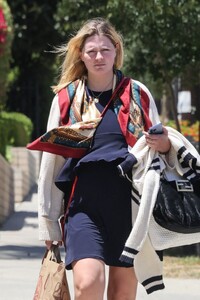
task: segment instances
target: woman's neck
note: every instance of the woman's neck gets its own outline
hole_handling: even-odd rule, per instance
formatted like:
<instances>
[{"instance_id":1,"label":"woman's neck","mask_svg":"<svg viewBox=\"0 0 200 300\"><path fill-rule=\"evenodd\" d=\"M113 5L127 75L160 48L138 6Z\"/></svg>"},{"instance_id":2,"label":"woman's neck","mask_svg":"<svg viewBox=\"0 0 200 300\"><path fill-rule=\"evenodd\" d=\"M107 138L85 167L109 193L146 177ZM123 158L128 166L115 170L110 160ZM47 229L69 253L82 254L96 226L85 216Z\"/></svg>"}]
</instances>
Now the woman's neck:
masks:
<instances>
[{"instance_id":1,"label":"woman's neck","mask_svg":"<svg viewBox=\"0 0 200 300\"><path fill-rule=\"evenodd\" d=\"M113 79L114 75L112 72L111 74L105 75L105 74L101 76L88 75L87 84L89 89L95 91L105 91L113 88Z\"/></svg>"}]
</instances>

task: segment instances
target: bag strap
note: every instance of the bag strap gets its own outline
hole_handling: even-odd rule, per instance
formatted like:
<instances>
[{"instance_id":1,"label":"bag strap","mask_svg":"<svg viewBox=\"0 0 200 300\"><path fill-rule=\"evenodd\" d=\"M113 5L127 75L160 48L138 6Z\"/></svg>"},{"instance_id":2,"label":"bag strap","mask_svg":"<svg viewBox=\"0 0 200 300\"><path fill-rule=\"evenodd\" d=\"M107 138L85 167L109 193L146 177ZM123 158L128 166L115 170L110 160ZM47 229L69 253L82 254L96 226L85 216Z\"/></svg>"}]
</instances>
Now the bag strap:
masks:
<instances>
[{"instance_id":1,"label":"bag strap","mask_svg":"<svg viewBox=\"0 0 200 300\"><path fill-rule=\"evenodd\" d=\"M60 253L60 249L58 245L59 244L52 244L50 251L52 252L52 255L51 260L56 261L58 263L62 262Z\"/></svg>"},{"instance_id":2,"label":"bag strap","mask_svg":"<svg viewBox=\"0 0 200 300\"><path fill-rule=\"evenodd\" d=\"M52 244L50 249L46 249L42 260L42 264L43 263L45 258L46 259L49 261L53 261L58 263L62 262L61 258L60 251L58 244Z\"/></svg>"},{"instance_id":3,"label":"bag strap","mask_svg":"<svg viewBox=\"0 0 200 300\"><path fill-rule=\"evenodd\" d=\"M65 212L60 221L62 232L62 240L65 246L65 241L64 228L67 217L69 210L70 204L71 204L75 189L76 184L77 182L77 178L78 180L77 176L75 176L72 187L70 194L69 200L67 204L67 208L66 208Z\"/></svg>"},{"instance_id":4,"label":"bag strap","mask_svg":"<svg viewBox=\"0 0 200 300\"><path fill-rule=\"evenodd\" d=\"M60 261L61 263L60 249L59 251L58 245L52 244L50 249L48 249L46 248L44 255L42 259L42 265L44 261L44 259L45 259L54 261L59 263Z\"/></svg>"},{"instance_id":5,"label":"bag strap","mask_svg":"<svg viewBox=\"0 0 200 300\"><path fill-rule=\"evenodd\" d=\"M101 114L101 116L102 118L105 114L108 108L112 101L116 96L122 86L126 80L130 80L129 78L125 77L123 77L123 78L118 85L114 91L110 99L106 105L104 109Z\"/></svg>"},{"instance_id":6,"label":"bag strap","mask_svg":"<svg viewBox=\"0 0 200 300\"><path fill-rule=\"evenodd\" d=\"M69 199L66 210L64 215L61 219L60 221L62 229L62 239L65 245L64 227L68 213L69 209L74 193L75 188L76 186L77 180L77 176L76 176L73 183ZM123 77L123 78L118 85L114 91L110 99L106 105L104 109L101 114L101 116L102 118L105 114L109 106L112 101L116 96L122 86L125 82L131 80L127 77Z\"/></svg>"},{"instance_id":7,"label":"bag strap","mask_svg":"<svg viewBox=\"0 0 200 300\"><path fill-rule=\"evenodd\" d=\"M128 80L130 79L126 77L124 77L120 82L114 91L114 92L111 97L110 100L109 100L101 114L101 116L102 118L105 114L110 104L117 94L125 81L125 80L129 79ZM67 207L64 218L66 221L66 216L68 212L70 204L71 203L74 192L75 186L76 186L77 178L78 177L75 177L72 188L70 195L69 201L68 202Z\"/></svg>"}]
</instances>

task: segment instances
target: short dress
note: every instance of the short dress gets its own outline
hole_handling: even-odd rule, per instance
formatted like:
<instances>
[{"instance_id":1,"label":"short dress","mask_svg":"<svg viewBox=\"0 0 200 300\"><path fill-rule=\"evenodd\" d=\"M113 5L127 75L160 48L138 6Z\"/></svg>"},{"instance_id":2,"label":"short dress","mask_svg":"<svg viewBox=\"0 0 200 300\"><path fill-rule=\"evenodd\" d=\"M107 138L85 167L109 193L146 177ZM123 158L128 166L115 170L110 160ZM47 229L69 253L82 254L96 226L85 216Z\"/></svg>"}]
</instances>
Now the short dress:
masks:
<instances>
[{"instance_id":1,"label":"short dress","mask_svg":"<svg viewBox=\"0 0 200 300\"><path fill-rule=\"evenodd\" d=\"M71 159L67 160L66 168L71 168L70 172L73 172L77 177L77 181L73 197L69 209L68 217L65 226L65 231L66 255L65 262L67 270L72 268L72 262L86 258L93 258L101 260L108 266L127 267L132 267L132 264L120 261L120 256L122 252L127 238L132 228L131 215L131 182L126 178L119 175L117 166L128 157L130 162L130 155L127 149L128 147L124 137L122 134L112 103L107 110L96 130L91 149L84 157L79 160ZM102 112L113 92L110 90L103 93L96 105L99 111ZM94 95L99 92L93 92ZM69 172L66 169L65 174Z\"/></svg>"}]
</instances>

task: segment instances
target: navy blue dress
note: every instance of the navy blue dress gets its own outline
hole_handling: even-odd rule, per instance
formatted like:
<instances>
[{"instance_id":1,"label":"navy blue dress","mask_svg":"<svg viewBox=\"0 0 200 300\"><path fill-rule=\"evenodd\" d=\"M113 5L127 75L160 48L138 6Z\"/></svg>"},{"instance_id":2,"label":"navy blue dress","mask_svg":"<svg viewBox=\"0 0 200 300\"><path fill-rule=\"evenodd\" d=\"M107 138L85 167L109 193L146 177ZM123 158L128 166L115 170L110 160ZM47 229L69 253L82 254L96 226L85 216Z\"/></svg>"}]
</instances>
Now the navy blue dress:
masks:
<instances>
[{"instance_id":1,"label":"navy blue dress","mask_svg":"<svg viewBox=\"0 0 200 300\"><path fill-rule=\"evenodd\" d=\"M68 168L73 167L73 172L78 178L72 201L69 210L69 214L65 225L66 237L66 268L71 270L71 262L86 258L94 258L102 260L109 266L132 267L132 265L127 263L121 262L119 258L122 252L127 238L132 228L131 217L131 182L125 178L120 176L117 167L117 166L128 158L130 163L130 155L127 149L127 144L119 126L116 115L113 110L113 105L111 104L108 109L96 131L91 149L85 156L78 161L70 158L67 163ZM112 90L103 93L96 105L99 111L101 112L110 98ZM69 174L67 169L65 173Z\"/></svg>"}]
</instances>

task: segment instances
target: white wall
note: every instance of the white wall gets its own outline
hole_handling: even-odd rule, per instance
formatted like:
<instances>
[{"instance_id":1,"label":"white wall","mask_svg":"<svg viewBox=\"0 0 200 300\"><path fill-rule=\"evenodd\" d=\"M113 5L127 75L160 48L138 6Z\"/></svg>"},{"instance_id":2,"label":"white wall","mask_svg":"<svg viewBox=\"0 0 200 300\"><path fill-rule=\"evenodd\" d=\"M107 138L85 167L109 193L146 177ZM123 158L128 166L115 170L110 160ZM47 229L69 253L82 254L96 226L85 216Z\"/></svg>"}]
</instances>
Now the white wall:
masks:
<instances>
[{"instance_id":1,"label":"white wall","mask_svg":"<svg viewBox=\"0 0 200 300\"><path fill-rule=\"evenodd\" d=\"M37 151L33 152L28 150L24 147L13 147L11 150L11 161L9 164L0 154L0 224L2 224L5 220L14 210L15 203L23 201L37 185L37 181L38 177L40 161L40 155L41 153Z\"/></svg>"}]
</instances>

